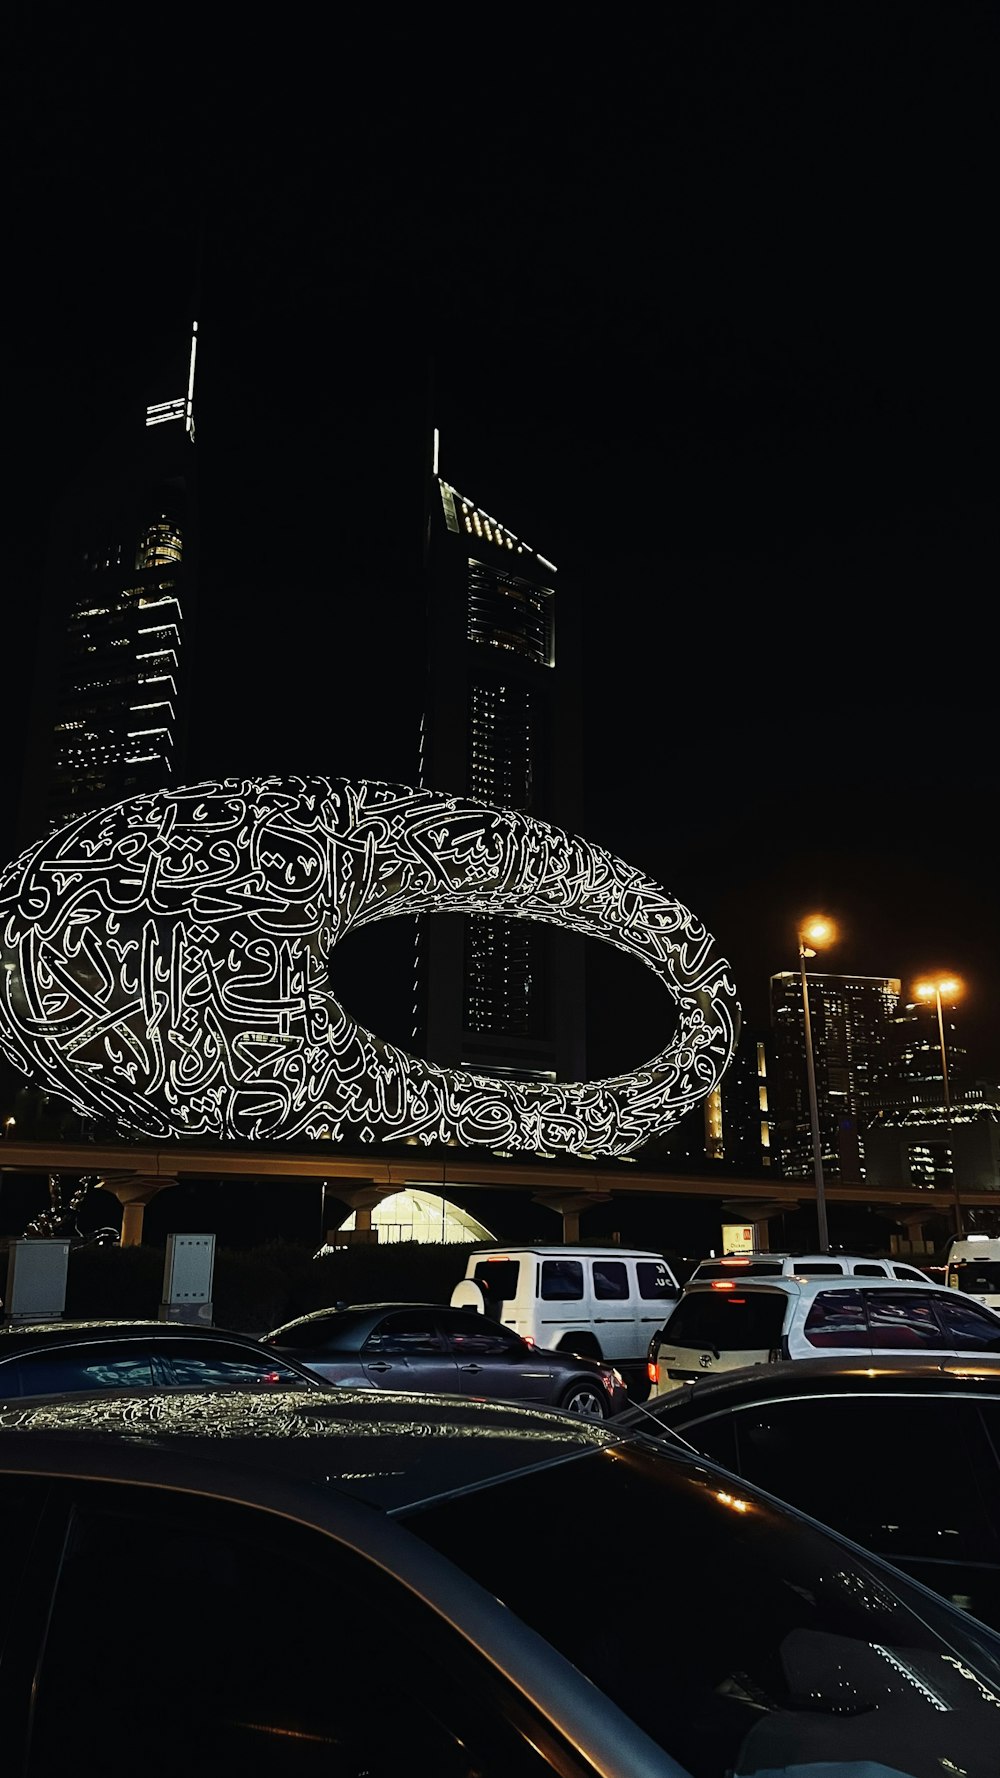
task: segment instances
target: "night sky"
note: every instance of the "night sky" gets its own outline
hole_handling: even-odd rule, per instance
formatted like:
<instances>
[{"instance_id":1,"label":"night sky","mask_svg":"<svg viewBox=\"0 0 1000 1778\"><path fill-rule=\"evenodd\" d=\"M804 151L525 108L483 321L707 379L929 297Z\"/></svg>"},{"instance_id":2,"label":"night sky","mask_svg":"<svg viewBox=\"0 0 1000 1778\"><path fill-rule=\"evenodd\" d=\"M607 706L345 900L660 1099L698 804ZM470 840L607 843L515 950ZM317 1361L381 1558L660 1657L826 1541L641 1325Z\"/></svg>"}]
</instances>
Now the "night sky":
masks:
<instances>
[{"instance_id":1,"label":"night sky","mask_svg":"<svg viewBox=\"0 0 1000 1778\"><path fill-rule=\"evenodd\" d=\"M583 601L588 668L585 834L646 871L701 915L730 959L747 1016L766 1019L769 973L794 966L796 916L820 905L844 927L829 968L903 976L943 966L968 979L962 1026L982 1073L1000 1076L1000 977L995 940L996 327L994 309L997 12L985 4L683 5L617 16L591 7L532 14L444 12L299 32L274 15L263 38L201 48L180 21L129 40L91 21L19 28L9 60L7 467L4 752L9 807L16 799L28 660L39 629L40 537L50 497L155 366L170 360L196 311L201 332L197 409L205 546L193 775L293 771L407 779L413 770L412 678L385 646L385 611L410 605L406 564L428 424L441 428L443 474L559 565L561 596ZM662 991L637 965L590 946L592 1075L635 1064L661 1045ZM377 1028L392 1015L379 990L357 1013Z\"/></svg>"}]
</instances>

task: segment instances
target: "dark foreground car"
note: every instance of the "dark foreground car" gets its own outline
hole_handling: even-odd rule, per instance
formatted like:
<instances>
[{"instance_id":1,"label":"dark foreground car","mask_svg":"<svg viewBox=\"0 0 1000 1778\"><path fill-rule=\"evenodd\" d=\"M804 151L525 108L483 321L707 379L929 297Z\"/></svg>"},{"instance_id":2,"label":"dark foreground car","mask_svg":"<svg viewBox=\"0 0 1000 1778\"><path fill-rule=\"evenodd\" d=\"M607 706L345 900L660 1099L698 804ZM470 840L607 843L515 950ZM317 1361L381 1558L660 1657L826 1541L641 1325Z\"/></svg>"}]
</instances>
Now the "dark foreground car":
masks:
<instances>
[{"instance_id":1,"label":"dark foreground car","mask_svg":"<svg viewBox=\"0 0 1000 1778\"><path fill-rule=\"evenodd\" d=\"M5 1534L4 1586L0 1592L0 1681L5 1771L43 1778L93 1771L105 1778L213 1778L233 1772L268 1778L669 1778L764 1778L764 1774L995 1778L1000 1704L1000 1638L867 1553L677 1447L543 1410L449 1398L283 1390L70 1397L0 1409L0 1496Z\"/></svg>"},{"instance_id":2,"label":"dark foreground car","mask_svg":"<svg viewBox=\"0 0 1000 1778\"><path fill-rule=\"evenodd\" d=\"M684 1385L628 1417L649 1430L667 1429L746 1479L765 1488L887 1558L930 1587L1000 1629L1000 1357L983 1354L964 1358L817 1359L754 1367Z\"/></svg>"},{"instance_id":3,"label":"dark foreground car","mask_svg":"<svg viewBox=\"0 0 1000 1778\"><path fill-rule=\"evenodd\" d=\"M627 1388L619 1372L607 1362L536 1347L514 1332L473 1309L423 1304L381 1303L343 1306L303 1316L263 1336L263 1343L284 1357L292 1357L325 1381L342 1386L399 1391L444 1392L553 1406L588 1417L603 1418L621 1411L628 1405Z\"/></svg>"},{"instance_id":4,"label":"dark foreground car","mask_svg":"<svg viewBox=\"0 0 1000 1778\"><path fill-rule=\"evenodd\" d=\"M239 1334L211 1327L199 1329L185 1324L135 1321L65 1322L0 1328L0 1400L102 1388L130 1389L171 1387L297 1383L300 1387L320 1386L317 1378L298 1364Z\"/></svg>"}]
</instances>

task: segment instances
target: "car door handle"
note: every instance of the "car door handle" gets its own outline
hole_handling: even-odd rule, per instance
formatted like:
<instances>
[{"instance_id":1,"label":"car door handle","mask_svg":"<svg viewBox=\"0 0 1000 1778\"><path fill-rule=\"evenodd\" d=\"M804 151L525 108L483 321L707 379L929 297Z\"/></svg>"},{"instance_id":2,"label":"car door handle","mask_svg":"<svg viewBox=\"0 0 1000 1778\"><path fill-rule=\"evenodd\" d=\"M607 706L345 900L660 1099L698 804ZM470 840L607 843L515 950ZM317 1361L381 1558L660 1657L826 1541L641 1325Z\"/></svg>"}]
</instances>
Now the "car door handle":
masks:
<instances>
[{"instance_id":1,"label":"car door handle","mask_svg":"<svg viewBox=\"0 0 1000 1778\"><path fill-rule=\"evenodd\" d=\"M483 1367L475 1363L469 1363L471 1364L459 1365L460 1372L467 1374L478 1374Z\"/></svg>"},{"instance_id":2,"label":"car door handle","mask_svg":"<svg viewBox=\"0 0 1000 1778\"><path fill-rule=\"evenodd\" d=\"M370 1371L379 1372L386 1372L392 1368L386 1361L369 1361L366 1368Z\"/></svg>"}]
</instances>

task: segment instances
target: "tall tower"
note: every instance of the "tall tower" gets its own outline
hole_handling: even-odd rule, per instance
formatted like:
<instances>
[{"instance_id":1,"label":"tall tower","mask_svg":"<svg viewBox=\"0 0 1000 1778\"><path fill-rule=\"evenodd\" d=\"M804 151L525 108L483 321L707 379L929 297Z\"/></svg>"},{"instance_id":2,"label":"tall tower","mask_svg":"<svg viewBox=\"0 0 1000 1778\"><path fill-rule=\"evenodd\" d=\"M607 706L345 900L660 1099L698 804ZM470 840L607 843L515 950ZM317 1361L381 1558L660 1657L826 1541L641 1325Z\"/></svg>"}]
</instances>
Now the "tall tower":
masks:
<instances>
[{"instance_id":1,"label":"tall tower","mask_svg":"<svg viewBox=\"0 0 1000 1778\"><path fill-rule=\"evenodd\" d=\"M197 580L197 520L194 398L197 328L195 323L186 347L143 412L140 403L118 431L91 455L86 468L59 500L51 519L43 596L45 616L36 671L32 731L19 822L22 846L92 810L177 780L186 729L189 661L187 651Z\"/></svg>"},{"instance_id":2,"label":"tall tower","mask_svg":"<svg viewBox=\"0 0 1000 1778\"><path fill-rule=\"evenodd\" d=\"M528 813L578 832L582 813L582 645L579 601L560 589L556 565L438 473L435 448L425 531L428 644L427 696L421 734L421 782L428 787ZM543 924L478 915L425 917L418 932L414 1041L424 1055L435 1062L520 1079L585 1080L584 940Z\"/></svg>"},{"instance_id":3,"label":"tall tower","mask_svg":"<svg viewBox=\"0 0 1000 1778\"><path fill-rule=\"evenodd\" d=\"M878 1102L878 1090L888 1065L891 1022L900 998L900 979L811 973L807 980L824 1174L845 1183L859 1183L865 1178L864 1127ZM770 977L773 1062L769 1095L782 1177L811 1179L813 1167L802 990L799 971L788 971Z\"/></svg>"}]
</instances>

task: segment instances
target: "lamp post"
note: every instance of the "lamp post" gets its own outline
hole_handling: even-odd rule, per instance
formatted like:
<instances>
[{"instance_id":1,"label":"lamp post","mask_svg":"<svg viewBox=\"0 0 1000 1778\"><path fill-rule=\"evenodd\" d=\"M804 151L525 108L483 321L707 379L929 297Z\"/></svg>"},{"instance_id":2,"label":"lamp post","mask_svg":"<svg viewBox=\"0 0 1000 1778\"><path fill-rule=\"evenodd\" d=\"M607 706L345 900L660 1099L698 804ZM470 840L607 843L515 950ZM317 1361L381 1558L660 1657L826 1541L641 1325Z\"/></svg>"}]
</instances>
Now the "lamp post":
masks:
<instances>
[{"instance_id":1,"label":"lamp post","mask_svg":"<svg viewBox=\"0 0 1000 1778\"><path fill-rule=\"evenodd\" d=\"M926 1002L934 1000L937 1017L942 1069L944 1104L951 1147L951 1159L954 1208L955 1234L960 1240L965 1235L954 1146L954 1138L948 1072L946 1039L943 1015L943 1002L946 997L951 1003L958 998L962 991L962 983L954 976L942 976L938 978L920 981L915 986L915 996Z\"/></svg>"},{"instance_id":2,"label":"lamp post","mask_svg":"<svg viewBox=\"0 0 1000 1778\"><path fill-rule=\"evenodd\" d=\"M829 1243L815 1069L806 967L806 959L815 955L818 947L836 941L836 929L832 921L821 915L812 915L800 924L797 931L803 1008L804 1030L815 1185L819 1252L829 1252Z\"/></svg>"}]
</instances>

